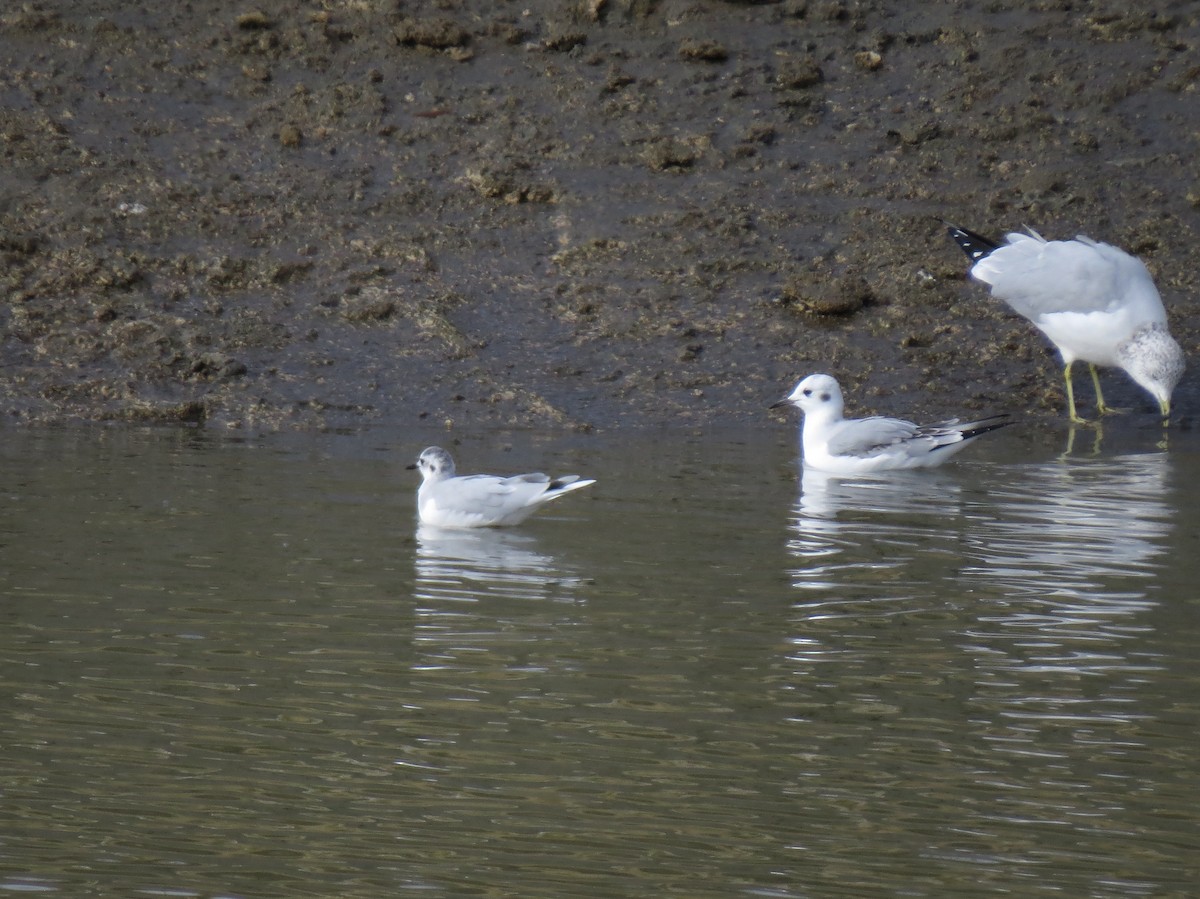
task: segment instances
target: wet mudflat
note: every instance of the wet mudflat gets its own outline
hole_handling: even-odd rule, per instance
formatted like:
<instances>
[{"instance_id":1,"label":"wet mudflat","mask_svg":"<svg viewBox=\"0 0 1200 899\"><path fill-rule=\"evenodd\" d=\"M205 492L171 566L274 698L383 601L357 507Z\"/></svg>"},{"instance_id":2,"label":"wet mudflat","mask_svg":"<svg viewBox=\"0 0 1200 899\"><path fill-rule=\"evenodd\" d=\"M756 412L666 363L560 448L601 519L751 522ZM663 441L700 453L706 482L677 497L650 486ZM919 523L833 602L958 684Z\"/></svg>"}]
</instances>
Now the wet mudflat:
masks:
<instances>
[{"instance_id":1,"label":"wet mudflat","mask_svg":"<svg viewBox=\"0 0 1200 899\"><path fill-rule=\"evenodd\" d=\"M1140 254L1157 277L1185 352L1197 349L1195 134L1200 7L1188 2L1160 10L1070 3L722 2L718 0L388 3L146 3L42 0L0 10L0 396L9 420L199 421L251 429L444 422L579 429L749 420L805 372L830 369L870 411L944 416L1005 408L1053 421L1064 405L1056 364L1043 339L964 280L965 265L938 218L995 234L1029 225L1054 238L1086 233ZM1111 401L1147 412L1141 393L1114 375ZM1190 374L1176 396L1181 421L1190 421L1197 394Z\"/></svg>"},{"instance_id":2,"label":"wet mudflat","mask_svg":"<svg viewBox=\"0 0 1200 899\"><path fill-rule=\"evenodd\" d=\"M1194 484L1200 446L1179 434L1165 452L1136 428L1077 442L1011 429L946 469L873 481L799 477L791 428L614 438L498 432L452 445L465 470L582 472L599 481L511 531L429 531L414 522L414 474L401 469L426 444L448 440L441 430L233 439L210 430L89 428L17 429L2 444L5 514L0 520L0 681L4 683L0 890L77 896L442 896L1020 895L1185 896L1197 879L1197 629Z\"/></svg>"}]
</instances>

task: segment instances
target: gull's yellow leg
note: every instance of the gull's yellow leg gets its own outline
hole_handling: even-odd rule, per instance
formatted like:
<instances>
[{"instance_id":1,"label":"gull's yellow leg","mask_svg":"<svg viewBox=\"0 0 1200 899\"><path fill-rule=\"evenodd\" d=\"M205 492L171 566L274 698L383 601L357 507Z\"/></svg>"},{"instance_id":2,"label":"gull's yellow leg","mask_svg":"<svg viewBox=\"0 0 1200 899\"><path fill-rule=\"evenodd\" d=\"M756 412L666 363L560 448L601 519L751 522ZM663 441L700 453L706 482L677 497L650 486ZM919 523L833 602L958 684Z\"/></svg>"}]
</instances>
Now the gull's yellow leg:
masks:
<instances>
[{"instance_id":1,"label":"gull's yellow leg","mask_svg":"<svg viewBox=\"0 0 1200 899\"><path fill-rule=\"evenodd\" d=\"M1096 372L1096 367L1089 362L1086 367L1091 368L1092 374L1092 385L1096 390L1096 409L1100 414L1105 415L1113 411L1109 407L1104 405L1104 393L1100 388L1100 376Z\"/></svg>"},{"instance_id":2,"label":"gull's yellow leg","mask_svg":"<svg viewBox=\"0 0 1200 899\"><path fill-rule=\"evenodd\" d=\"M1067 363L1064 368L1064 377L1068 401L1070 421L1077 424L1087 424L1087 420L1082 418L1077 414L1073 391L1072 374L1073 361Z\"/></svg>"},{"instance_id":3,"label":"gull's yellow leg","mask_svg":"<svg viewBox=\"0 0 1200 899\"><path fill-rule=\"evenodd\" d=\"M1118 411L1120 411L1107 406L1104 400L1098 375L1097 367L1093 364L1089 362L1089 367L1094 387L1098 412L1101 415L1109 414Z\"/></svg>"}]
</instances>

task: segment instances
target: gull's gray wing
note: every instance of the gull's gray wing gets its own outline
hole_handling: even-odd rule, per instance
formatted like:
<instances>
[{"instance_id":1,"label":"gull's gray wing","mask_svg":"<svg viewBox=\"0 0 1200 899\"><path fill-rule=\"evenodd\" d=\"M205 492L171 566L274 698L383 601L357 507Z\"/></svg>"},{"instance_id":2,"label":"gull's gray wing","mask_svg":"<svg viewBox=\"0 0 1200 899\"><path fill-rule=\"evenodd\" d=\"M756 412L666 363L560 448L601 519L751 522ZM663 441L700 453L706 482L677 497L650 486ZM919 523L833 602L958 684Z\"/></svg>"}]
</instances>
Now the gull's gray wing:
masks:
<instances>
[{"instance_id":1,"label":"gull's gray wing","mask_svg":"<svg viewBox=\"0 0 1200 899\"><path fill-rule=\"evenodd\" d=\"M827 440L827 451L833 455L867 456L918 435L920 430L916 424L905 420L883 417L870 417L861 419L845 420L837 424Z\"/></svg>"},{"instance_id":2,"label":"gull's gray wing","mask_svg":"<svg viewBox=\"0 0 1200 899\"><path fill-rule=\"evenodd\" d=\"M450 479L437 485L436 500L442 508L476 512L521 506L545 491L550 482L549 476L539 473L532 473L505 478L489 475L470 475Z\"/></svg>"},{"instance_id":3,"label":"gull's gray wing","mask_svg":"<svg viewBox=\"0 0 1200 899\"><path fill-rule=\"evenodd\" d=\"M1068 241L1047 241L1025 234L1008 234L1008 243L982 258L971 270L972 276L991 286L993 295L1005 301L1018 313L1035 322L1043 315L1065 312L1110 312L1122 305L1130 304L1143 310L1140 317L1154 317L1162 308L1161 300L1147 269L1141 261L1118 248L1083 237Z\"/></svg>"}]
</instances>

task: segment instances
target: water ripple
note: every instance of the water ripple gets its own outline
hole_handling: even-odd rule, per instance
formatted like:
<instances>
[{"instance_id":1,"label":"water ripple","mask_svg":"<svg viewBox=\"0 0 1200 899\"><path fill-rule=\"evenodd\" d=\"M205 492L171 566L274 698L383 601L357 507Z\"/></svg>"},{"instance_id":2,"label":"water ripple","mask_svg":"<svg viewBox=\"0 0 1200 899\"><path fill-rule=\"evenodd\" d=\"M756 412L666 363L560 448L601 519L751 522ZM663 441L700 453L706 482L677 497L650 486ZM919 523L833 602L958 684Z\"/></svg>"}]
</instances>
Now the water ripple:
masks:
<instances>
[{"instance_id":1,"label":"water ripple","mask_svg":"<svg viewBox=\"0 0 1200 899\"><path fill-rule=\"evenodd\" d=\"M1000 466L981 456L946 473L877 482L803 482L796 497L788 449L731 440L622 439L587 458L555 458L544 441L547 466L596 474L604 487L567 527L543 518L512 532L413 533L410 482L389 493L380 441L321 437L290 451L154 432L90 431L77 444L53 434L7 434L0 455L15 471L0 570L0 680L5 690L0 892L53 892L73 897L193 894L213 897L538 896L663 896L1072 895L1188 895L1197 879L1197 643L1191 543L1190 456L1103 458Z\"/></svg>"}]
</instances>

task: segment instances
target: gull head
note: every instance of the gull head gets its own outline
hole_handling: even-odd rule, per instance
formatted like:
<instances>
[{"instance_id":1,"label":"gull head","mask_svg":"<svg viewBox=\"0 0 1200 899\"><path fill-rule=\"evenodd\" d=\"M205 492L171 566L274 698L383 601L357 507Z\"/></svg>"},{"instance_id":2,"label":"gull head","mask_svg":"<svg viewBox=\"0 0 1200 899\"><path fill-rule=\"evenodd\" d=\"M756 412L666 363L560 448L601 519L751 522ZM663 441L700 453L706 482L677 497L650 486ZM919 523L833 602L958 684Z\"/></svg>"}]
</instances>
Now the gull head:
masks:
<instances>
[{"instance_id":1,"label":"gull head","mask_svg":"<svg viewBox=\"0 0 1200 899\"><path fill-rule=\"evenodd\" d=\"M772 408L788 405L794 406L802 410L806 416L819 415L835 419L841 417L844 404L843 394L836 379L828 374L819 373L810 375L800 381L789 396L772 406Z\"/></svg>"},{"instance_id":2,"label":"gull head","mask_svg":"<svg viewBox=\"0 0 1200 899\"><path fill-rule=\"evenodd\" d=\"M1156 323L1140 328L1131 338L1120 345L1117 350L1117 357L1122 367L1136 383L1140 385L1158 401L1164 419L1169 418L1171 395L1185 369L1184 355L1178 343L1172 338L1164 324Z\"/></svg>"},{"instance_id":3,"label":"gull head","mask_svg":"<svg viewBox=\"0 0 1200 899\"><path fill-rule=\"evenodd\" d=\"M435 482L455 477L455 464L450 454L442 448L436 446L432 446L425 449L421 454L413 467L419 470L425 482Z\"/></svg>"}]
</instances>

